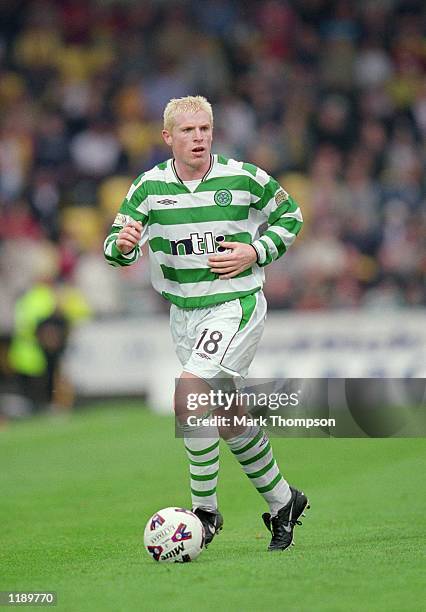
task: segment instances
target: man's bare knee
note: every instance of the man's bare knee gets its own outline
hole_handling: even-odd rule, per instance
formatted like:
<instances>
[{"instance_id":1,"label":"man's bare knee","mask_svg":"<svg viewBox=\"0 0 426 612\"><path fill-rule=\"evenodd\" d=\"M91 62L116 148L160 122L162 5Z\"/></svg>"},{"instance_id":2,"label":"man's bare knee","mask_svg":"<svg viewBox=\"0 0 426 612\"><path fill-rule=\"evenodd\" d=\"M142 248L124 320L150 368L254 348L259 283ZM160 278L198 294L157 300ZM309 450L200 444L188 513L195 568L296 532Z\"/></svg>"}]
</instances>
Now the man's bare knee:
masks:
<instances>
[{"instance_id":1,"label":"man's bare knee","mask_svg":"<svg viewBox=\"0 0 426 612\"><path fill-rule=\"evenodd\" d=\"M201 394L208 394L210 390L209 385L201 378L189 372L183 371L176 385L174 400L174 409L177 417L181 423L185 422L189 415L204 416L209 409L209 406L200 406L197 400Z\"/></svg>"}]
</instances>

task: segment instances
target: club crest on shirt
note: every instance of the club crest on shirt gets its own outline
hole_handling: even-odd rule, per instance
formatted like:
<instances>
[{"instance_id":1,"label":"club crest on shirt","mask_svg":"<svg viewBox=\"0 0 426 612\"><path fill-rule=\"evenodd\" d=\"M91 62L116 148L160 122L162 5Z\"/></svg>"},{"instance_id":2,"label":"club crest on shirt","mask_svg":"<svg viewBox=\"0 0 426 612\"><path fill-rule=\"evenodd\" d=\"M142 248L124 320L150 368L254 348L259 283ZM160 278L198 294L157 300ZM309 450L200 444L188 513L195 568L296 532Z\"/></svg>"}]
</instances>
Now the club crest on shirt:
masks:
<instances>
[{"instance_id":1,"label":"club crest on shirt","mask_svg":"<svg viewBox=\"0 0 426 612\"><path fill-rule=\"evenodd\" d=\"M217 205L221 207L225 207L231 204L232 200L232 194L229 190L225 189L221 189L221 190L216 191L214 195L214 200Z\"/></svg>"},{"instance_id":2,"label":"club crest on shirt","mask_svg":"<svg viewBox=\"0 0 426 612\"><path fill-rule=\"evenodd\" d=\"M289 198L289 194L283 189L280 189L275 195L275 201L277 205L278 206Z\"/></svg>"}]
</instances>

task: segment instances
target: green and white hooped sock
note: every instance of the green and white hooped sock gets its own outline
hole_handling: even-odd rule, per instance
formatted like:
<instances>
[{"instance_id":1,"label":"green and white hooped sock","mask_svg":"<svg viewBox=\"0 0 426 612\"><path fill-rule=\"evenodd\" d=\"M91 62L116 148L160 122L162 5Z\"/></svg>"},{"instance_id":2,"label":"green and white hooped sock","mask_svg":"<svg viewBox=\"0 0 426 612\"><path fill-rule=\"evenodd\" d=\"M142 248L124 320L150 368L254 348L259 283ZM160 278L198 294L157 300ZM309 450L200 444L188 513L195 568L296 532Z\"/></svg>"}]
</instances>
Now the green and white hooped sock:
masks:
<instances>
[{"instance_id":1,"label":"green and white hooped sock","mask_svg":"<svg viewBox=\"0 0 426 612\"><path fill-rule=\"evenodd\" d=\"M269 506L271 515L275 516L282 507L288 503L291 497L291 492L288 484L281 474L277 464L274 458L272 448L267 435L258 427L247 427L247 430L242 434L226 441L230 449L239 462L246 474L258 491L263 497Z\"/></svg>"},{"instance_id":2,"label":"green and white hooped sock","mask_svg":"<svg viewBox=\"0 0 426 612\"><path fill-rule=\"evenodd\" d=\"M219 466L219 434L217 428L211 427L210 437L205 437L206 431L206 427L192 428L188 431L184 430L184 442L190 465L190 480L192 504L193 509L197 508L201 508L208 511L213 511L217 509L217 498L216 489L218 480ZM193 437L196 431L205 436L203 437Z\"/></svg>"}]
</instances>

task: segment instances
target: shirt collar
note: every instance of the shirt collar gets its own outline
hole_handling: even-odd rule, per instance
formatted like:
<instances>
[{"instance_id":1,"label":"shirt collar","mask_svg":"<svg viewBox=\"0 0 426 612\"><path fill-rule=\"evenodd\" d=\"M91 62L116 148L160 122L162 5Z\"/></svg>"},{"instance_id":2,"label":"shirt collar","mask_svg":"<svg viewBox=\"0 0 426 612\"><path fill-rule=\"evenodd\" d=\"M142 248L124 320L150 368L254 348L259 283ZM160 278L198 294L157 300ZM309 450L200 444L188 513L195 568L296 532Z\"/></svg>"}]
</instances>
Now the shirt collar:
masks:
<instances>
[{"instance_id":1,"label":"shirt collar","mask_svg":"<svg viewBox=\"0 0 426 612\"><path fill-rule=\"evenodd\" d=\"M167 165L167 180L173 182L179 182L180 184L184 184L182 180L179 176L176 170L174 160L173 158L168 160ZM210 175L214 166L216 159L216 155L210 153L210 164L208 169L204 175L200 180L202 182L206 180Z\"/></svg>"}]
</instances>

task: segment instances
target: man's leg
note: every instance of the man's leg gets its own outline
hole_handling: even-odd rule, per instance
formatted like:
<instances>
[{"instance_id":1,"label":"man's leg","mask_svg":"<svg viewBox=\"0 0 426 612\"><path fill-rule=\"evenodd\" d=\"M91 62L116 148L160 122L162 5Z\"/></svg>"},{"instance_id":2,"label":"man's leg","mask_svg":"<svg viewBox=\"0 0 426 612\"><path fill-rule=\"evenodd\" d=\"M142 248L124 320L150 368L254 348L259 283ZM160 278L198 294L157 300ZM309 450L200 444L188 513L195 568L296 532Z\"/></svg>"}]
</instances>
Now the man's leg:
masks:
<instances>
[{"instance_id":1,"label":"man's leg","mask_svg":"<svg viewBox=\"0 0 426 612\"><path fill-rule=\"evenodd\" d=\"M244 432L231 438L226 439L228 446L253 484L269 506L270 512L262 515L263 520L272 537L268 551L283 551L293 544L293 531L295 526L301 524L299 518L309 506L308 500L304 493L290 486L282 476L273 454L272 447L266 434L258 427L249 426Z\"/></svg>"},{"instance_id":2,"label":"man's leg","mask_svg":"<svg viewBox=\"0 0 426 612\"><path fill-rule=\"evenodd\" d=\"M272 516L276 516L279 510L290 501L291 493L289 485L282 475L273 454L273 450L267 435L257 426L231 426L219 427L219 434L225 441L247 476L268 505ZM218 410L214 414L228 416L232 424L234 415L241 417L245 412L244 407L234 404L228 411Z\"/></svg>"},{"instance_id":3,"label":"man's leg","mask_svg":"<svg viewBox=\"0 0 426 612\"><path fill-rule=\"evenodd\" d=\"M245 432L233 438L226 440L227 444L247 476L268 505L272 516L276 516L279 510L290 501L291 494L289 485L282 475L273 454L272 448L267 435L258 427L249 426Z\"/></svg>"},{"instance_id":4,"label":"man's leg","mask_svg":"<svg viewBox=\"0 0 426 612\"><path fill-rule=\"evenodd\" d=\"M190 479L192 506L193 510L203 523L205 530L205 540L206 546L210 543L216 533L222 529L223 519L218 510L216 490L219 470L219 432L217 427L212 425L188 425L188 417L195 418L205 417L207 411L203 414L200 408L189 410L188 401L191 397L198 397L202 393L208 393L210 388L203 379L184 371L177 385L174 404L176 416L183 430L185 447L190 465Z\"/></svg>"},{"instance_id":5,"label":"man's leg","mask_svg":"<svg viewBox=\"0 0 426 612\"><path fill-rule=\"evenodd\" d=\"M299 518L309 506L307 498L304 493L290 486L287 481L283 478L273 454L273 450L267 435L257 426L238 426L219 427L219 434L224 439L245 473L268 505L270 512L262 514L262 518L272 537L268 551L283 551L293 543L293 531L295 526L301 524ZM225 413L220 408L215 414L226 414L232 424L234 415L238 416L237 422L241 422L241 416L245 413L245 409L241 406L235 404Z\"/></svg>"}]
</instances>

